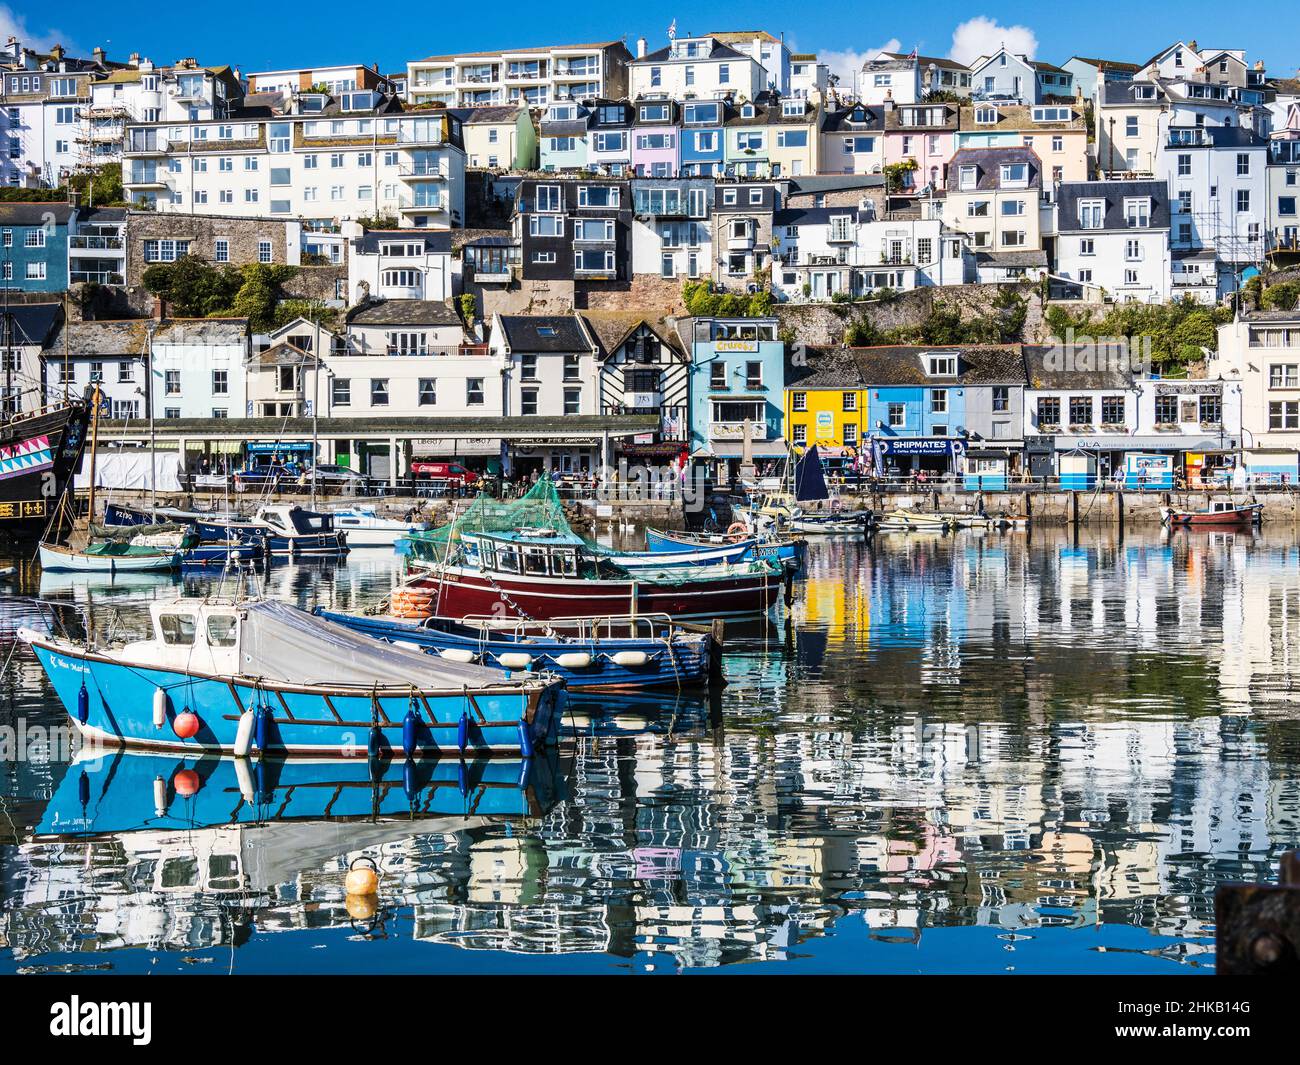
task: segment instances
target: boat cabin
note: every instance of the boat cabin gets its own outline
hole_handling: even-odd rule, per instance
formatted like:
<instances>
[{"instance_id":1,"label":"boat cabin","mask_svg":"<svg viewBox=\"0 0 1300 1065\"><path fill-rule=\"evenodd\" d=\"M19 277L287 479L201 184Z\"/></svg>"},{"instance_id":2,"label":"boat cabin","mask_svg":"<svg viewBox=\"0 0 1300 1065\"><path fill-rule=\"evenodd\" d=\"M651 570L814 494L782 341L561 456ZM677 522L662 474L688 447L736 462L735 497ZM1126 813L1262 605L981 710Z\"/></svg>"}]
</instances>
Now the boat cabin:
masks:
<instances>
[{"instance_id":1,"label":"boat cabin","mask_svg":"<svg viewBox=\"0 0 1300 1065\"><path fill-rule=\"evenodd\" d=\"M530 576L577 578L581 551L586 544L577 536L548 529L522 529L511 532L484 534L466 538L471 560L483 570Z\"/></svg>"},{"instance_id":2,"label":"boat cabin","mask_svg":"<svg viewBox=\"0 0 1300 1065\"><path fill-rule=\"evenodd\" d=\"M128 644L122 650L122 657L134 661L146 661L163 668L179 668L198 672L229 676L240 673L239 644L242 624L247 613L234 605L210 602L195 598L152 603L150 607L151 635L148 639Z\"/></svg>"},{"instance_id":3,"label":"boat cabin","mask_svg":"<svg viewBox=\"0 0 1300 1065\"><path fill-rule=\"evenodd\" d=\"M334 519L331 514L312 511L293 505L278 504L262 506L256 513L256 520L270 526L276 533L287 536L328 534L334 531Z\"/></svg>"}]
</instances>

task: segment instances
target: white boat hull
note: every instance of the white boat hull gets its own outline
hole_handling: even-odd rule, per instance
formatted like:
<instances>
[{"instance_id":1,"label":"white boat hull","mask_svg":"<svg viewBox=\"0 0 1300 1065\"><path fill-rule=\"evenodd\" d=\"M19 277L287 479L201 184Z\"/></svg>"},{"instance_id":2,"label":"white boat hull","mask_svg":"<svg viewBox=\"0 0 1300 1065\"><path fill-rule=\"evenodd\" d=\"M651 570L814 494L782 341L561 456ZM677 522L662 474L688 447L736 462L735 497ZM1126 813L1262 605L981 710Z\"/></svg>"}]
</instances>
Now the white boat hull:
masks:
<instances>
[{"instance_id":1,"label":"white boat hull","mask_svg":"<svg viewBox=\"0 0 1300 1065\"><path fill-rule=\"evenodd\" d=\"M109 555L89 555L67 548L43 544L40 547L40 559L43 570L50 571L100 573L114 574L118 573L160 571L175 569L180 565L181 552L162 552L156 555L113 556Z\"/></svg>"}]
</instances>

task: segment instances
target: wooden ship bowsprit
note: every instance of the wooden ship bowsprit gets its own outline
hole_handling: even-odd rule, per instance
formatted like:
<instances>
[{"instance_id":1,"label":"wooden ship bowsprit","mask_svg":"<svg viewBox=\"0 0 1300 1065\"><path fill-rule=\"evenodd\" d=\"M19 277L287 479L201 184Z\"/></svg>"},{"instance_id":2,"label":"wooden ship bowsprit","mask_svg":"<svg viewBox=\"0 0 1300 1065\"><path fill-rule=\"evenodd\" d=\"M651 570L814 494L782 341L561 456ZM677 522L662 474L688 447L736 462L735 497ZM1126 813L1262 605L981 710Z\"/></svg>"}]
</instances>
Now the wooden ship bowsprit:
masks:
<instances>
[{"instance_id":1,"label":"wooden ship bowsprit","mask_svg":"<svg viewBox=\"0 0 1300 1065\"><path fill-rule=\"evenodd\" d=\"M80 467L86 437L91 406L86 399L66 399L28 411L21 410L21 389L15 386L20 348L27 340L18 334L13 313L6 307L3 313L3 330L0 340L3 346L5 393L0 408L0 536L18 540L41 536L56 511L56 504Z\"/></svg>"}]
</instances>

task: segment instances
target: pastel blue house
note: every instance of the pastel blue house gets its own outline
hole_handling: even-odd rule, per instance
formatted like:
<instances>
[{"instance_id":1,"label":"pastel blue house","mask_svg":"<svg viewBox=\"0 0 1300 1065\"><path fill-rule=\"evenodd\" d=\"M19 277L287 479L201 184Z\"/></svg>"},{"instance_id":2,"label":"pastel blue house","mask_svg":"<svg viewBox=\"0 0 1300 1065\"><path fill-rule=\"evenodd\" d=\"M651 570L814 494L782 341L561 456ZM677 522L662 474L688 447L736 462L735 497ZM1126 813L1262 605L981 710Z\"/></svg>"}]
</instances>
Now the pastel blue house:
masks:
<instances>
[{"instance_id":1,"label":"pastel blue house","mask_svg":"<svg viewBox=\"0 0 1300 1065\"><path fill-rule=\"evenodd\" d=\"M551 104L540 126L539 147L540 167L543 171L554 172L574 171L586 169L589 161L588 112L586 108L571 102Z\"/></svg>"},{"instance_id":2,"label":"pastel blue house","mask_svg":"<svg viewBox=\"0 0 1300 1065\"><path fill-rule=\"evenodd\" d=\"M1052 64L1029 60L1026 56L1012 53L1001 47L993 54L972 67L972 95L975 100L996 100L1013 101L1025 104L1040 104L1053 99L1064 99L1074 96L1074 78L1070 72Z\"/></svg>"},{"instance_id":3,"label":"pastel blue house","mask_svg":"<svg viewBox=\"0 0 1300 1065\"><path fill-rule=\"evenodd\" d=\"M700 318L684 320L679 329L690 353L690 432L692 458L717 461L720 477L724 471L734 478L743 455L745 434L748 430L751 453L758 464L786 456L786 446L782 434L785 375L785 344L778 337L779 321L775 318Z\"/></svg>"},{"instance_id":4,"label":"pastel blue house","mask_svg":"<svg viewBox=\"0 0 1300 1065\"><path fill-rule=\"evenodd\" d=\"M682 106L682 126L680 132L680 153L681 173L686 176L708 176L721 174L724 158L724 136L725 102L721 100L698 100L685 102Z\"/></svg>"},{"instance_id":5,"label":"pastel blue house","mask_svg":"<svg viewBox=\"0 0 1300 1065\"><path fill-rule=\"evenodd\" d=\"M0 285L8 289L26 292L62 292L68 288L68 232L74 209L67 203L2 203L0 207Z\"/></svg>"}]
</instances>

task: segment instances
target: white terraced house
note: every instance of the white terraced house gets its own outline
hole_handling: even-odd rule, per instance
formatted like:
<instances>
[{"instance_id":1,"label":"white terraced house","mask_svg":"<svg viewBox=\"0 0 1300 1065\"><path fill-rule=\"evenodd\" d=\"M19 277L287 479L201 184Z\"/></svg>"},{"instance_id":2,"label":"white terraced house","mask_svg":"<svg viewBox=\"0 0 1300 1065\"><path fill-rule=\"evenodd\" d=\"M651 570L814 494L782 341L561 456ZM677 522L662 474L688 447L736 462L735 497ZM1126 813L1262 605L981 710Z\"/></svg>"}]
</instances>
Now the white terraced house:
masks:
<instances>
[{"instance_id":1,"label":"white terraced house","mask_svg":"<svg viewBox=\"0 0 1300 1065\"><path fill-rule=\"evenodd\" d=\"M214 114L186 121L163 121L128 125L124 150L123 186L131 201L165 212L271 217L285 216L332 222L379 216L395 216L403 227L446 228L462 224L465 162L459 117L443 110L409 112L394 93L360 89L335 95L322 92L270 92L235 98Z\"/></svg>"},{"instance_id":2,"label":"white terraced house","mask_svg":"<svg viewBox=\"0 0 1300 1065\"><path fill-rule=\"evenodd\" d=\"M433 56L407 64L407 98L411 104L439 103L447 107L514 106L543 107L558 99L622 98L627 92L627 64L632 57L621 40L581 44L561 45Z\"/></svg>"}]
</instances>

